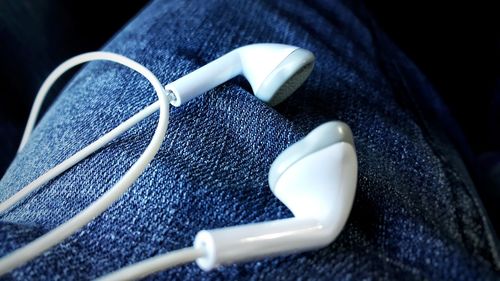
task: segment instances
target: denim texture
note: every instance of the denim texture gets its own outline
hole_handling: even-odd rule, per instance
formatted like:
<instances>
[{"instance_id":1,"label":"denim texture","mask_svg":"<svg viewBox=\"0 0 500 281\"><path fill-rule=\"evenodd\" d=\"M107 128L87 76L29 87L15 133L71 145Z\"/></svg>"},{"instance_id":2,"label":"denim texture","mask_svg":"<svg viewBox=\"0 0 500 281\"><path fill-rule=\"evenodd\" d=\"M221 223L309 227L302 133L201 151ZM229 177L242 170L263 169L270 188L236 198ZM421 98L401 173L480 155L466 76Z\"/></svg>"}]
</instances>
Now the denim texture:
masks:
<instances>
[{"instance_id":1,"label":"denim texture","mask_svg":"<svg viewBox=\"0 0 500 281\"><path fill-rule=\"evenodd\" d=\"M450 118L432 87L409 60L383 35L361 3L333 1L155 1L146 8L105 46L104 50L123 54L145 65L165 84L240 46L260 42L275 42L295 45L311 50L317 57L315 69L303 87L282 104L271 108L257 100L243 77L233 80L178 108L172 108L168 134L158 154L144 173L126 194L107 211L66 241L5 277L16 280L87 280L155 255L191 245L195 234L200 230L290 217L292 213L271 194L267 181L269 167L279 153L325 121L342 119L353 131L359 162L358 188L351 215L343 232L330 246L319 250L228 266L206 273L192 263L150 276L151 280L177 279L226 280L289 280L300 279L323 280L498 280L500 276L500 258L498 241L459 156L445 136L442 121ZM74 77L40 121L25 149L17 156L0 183L0 201L155 100L153 89L142 77L123 67L106 62L91 62ZM52 181L0 218L0 254L4 255L62 223L109 189L142 153L153 133L158 117L156 113L95 154Z\"/></svg>"}]
</instances>

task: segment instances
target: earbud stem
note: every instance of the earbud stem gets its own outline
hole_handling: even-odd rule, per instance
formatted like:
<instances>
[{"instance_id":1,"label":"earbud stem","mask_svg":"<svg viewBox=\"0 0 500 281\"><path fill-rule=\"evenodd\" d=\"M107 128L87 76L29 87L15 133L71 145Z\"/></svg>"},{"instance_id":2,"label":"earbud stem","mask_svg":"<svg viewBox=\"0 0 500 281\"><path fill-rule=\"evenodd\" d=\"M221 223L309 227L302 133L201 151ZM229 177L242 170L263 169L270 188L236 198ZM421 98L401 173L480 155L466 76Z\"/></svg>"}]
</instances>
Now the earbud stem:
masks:
<instances>
[{"instance_id":1,"label":"earbud stem","mask_svg":"<svg viewBox=\"0 0 500 281\"><path fill-rule=\"evenodd\" d=\"M225 55L188 74L171 83L166 85L165 89L173 92L176 99L170 103L177 107L200 95L201 94L210 90L232 78L242 73L241 62L238 53L233 51Z\"/></svg>"},{"instance_id":2,"label":"earbud stem","mask_svg":"<svg viewBox=\"0 0 500 281\"><path fill-rule=\"evenodd\" d=\"M205 256L197 259L197 264L203 269L208 271L220 265L227 264L264 257L272 256L318 248L324 246L323 237L319 237L325 232L317 231L323 227L319 222L312 219L305 219L292 218L280 220L211 230L199 231L195 238L194 244L195 248L201 249L206 253Z\"/></svg>"},{"instance_id":3,"label":"earbud stem","mask_svg":"<svg viewBox=\"0 0 500 281\"><path fill-rule=\"evenodd\" d=\"M205 230L198 233L195 238L194 246L207 254L197 260L198 265L205 270L210 270L219 265L294 252L300 252L323 247L329 244L337 237L347 221L354 198L356 188L357 168L356 154L352 143L339 142L315 152L297 161L282 174L274 187L273 192L291 211L296 217L292 218L212 230ZM302 173L308 177L296 177Z\"/></svg>"}]
</instances>

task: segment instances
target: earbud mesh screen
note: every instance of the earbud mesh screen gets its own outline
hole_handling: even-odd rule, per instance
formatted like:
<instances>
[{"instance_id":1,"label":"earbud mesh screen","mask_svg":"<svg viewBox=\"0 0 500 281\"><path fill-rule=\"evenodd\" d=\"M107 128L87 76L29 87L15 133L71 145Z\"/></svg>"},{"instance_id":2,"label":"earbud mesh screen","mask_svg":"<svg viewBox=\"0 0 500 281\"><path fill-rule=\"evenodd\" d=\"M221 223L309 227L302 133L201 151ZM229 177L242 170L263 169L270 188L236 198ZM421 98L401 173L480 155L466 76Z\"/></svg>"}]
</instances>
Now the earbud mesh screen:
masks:
<instances>
[{"instance_id":1,"label":"earbud mesh screen","mask_svg":"<svg viewBox=\"0 0 500 281\"><path fill-rule=\"evenodd\" d=\"M311 62L304 65L300 68L281 86L273 97L268 103L269 105L273 106L280 103L290 96L296 90L297 90L309 76L313 68L314 64L315 63Z\"/></svg>"}]
</instances>

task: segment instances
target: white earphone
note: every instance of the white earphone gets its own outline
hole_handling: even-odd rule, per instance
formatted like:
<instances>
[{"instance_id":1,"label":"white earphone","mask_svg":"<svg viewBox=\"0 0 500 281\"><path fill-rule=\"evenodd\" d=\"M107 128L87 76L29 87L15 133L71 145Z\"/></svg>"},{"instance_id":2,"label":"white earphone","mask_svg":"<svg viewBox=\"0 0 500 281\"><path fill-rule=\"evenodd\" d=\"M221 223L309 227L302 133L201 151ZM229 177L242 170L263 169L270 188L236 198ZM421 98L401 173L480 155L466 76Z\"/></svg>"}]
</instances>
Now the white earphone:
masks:
<instances>
[{"instance_id":1,"label":"white earphone","mask_svg":"<svg viewBox=\"0 0 500 281\"><path fill-rule=\"evenodd\" d=\"M132 265L105 276L102 280L130 280L180 264L195 260L202 269L209 270L219 265L271 255L302 251L326 246L334 240L343 228L350 212L355 193L357 176L357 161L350 128L342 122L328 122L315 129L302 140L283 151L270 168L269 184L273 192L294 214L294 218L211 230L200 231L196 236L193 247L176 251ZM314 55L309 51L293 46L277 44L254 44L239 48L160 89L156 77L144 67L129 59L119 55L103 52L94 52L81 55L67 61L54 70L44 83L37 95L19 151L23 149L34 125L42 101L50 87L60 75L70 68L91 60L107 60L126 65L146 76L154 85L160 100L144 109L99 139L50 170L0 204L0 212L4 212L27 195L105 145L137 123L160 108L163 118L148 148L134 165L112 188L83 211L67 222L25 246L0 259L0 276L25 263L68 237L105 210L125 193L155 155L163 139L168 123L168 102L175 106L179 106L241 73L247 78L257 98L271 105L278 104L288 97L306 80L314 67Z\"/></svg>"},{"instance_id":2,"label":"white earphone","mask_svg":"<svg viewBox=\"0 0 500 281\"><path fill-rule=\"evenodd\" d=\"M172 91L176 98L171 105L179 106L207 91L238 75L243 75L249 82L256 97L262 101L272 106L280 103L292 94L309 76L314 66L314 56L310 51L290 45L274 44L252 44L234 50L187 75L165 86L166 89Z\"/></svg>"},{"instance_id":3,"label":"white earphone","mask_svg":"<svg viewBox=\"0 0 500 281\"><path fill-rule=\"evenodd\" d=\"M269 184L274 195L294 213L294 218L202 231L197 234L194 242L195 248L203 250L204 256L197 259L197 263L202 269L209 270L221 264L233 263L238 261L293 252L298 252L323 247L331 243L342 230L350 212L355 193L357 177L357 161L350 128L342 122L328 122L318 127L311 132L302 140L292 145L279 155L272 165L269 174Z\"/></svg>"}]
</instances>

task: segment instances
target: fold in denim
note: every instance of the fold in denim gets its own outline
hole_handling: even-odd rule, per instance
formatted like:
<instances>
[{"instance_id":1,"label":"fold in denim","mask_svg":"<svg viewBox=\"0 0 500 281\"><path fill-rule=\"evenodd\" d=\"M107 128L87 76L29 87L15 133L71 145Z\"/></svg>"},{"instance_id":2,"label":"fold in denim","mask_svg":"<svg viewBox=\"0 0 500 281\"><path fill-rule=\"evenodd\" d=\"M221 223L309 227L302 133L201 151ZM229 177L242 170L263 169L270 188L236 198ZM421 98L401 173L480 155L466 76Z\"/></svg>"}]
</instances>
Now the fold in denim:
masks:
<instances>
[{"instance_id":1,"label":"fold in denim","mask_svg":"<svg viewBox=\"0 0 500 281\"><path fill-rule=\"evenodd\" d=\"M248 83L242 78L232 80L181 107L172 109L168 134L158 154L144 173L124 196L103 214L59 245L7 275L14 280L88 280L155 255L191 245L194 237L199 230L291 217L291 213L270 191L267 180L269 167L278 154L324 121L340 120L349 124L353 132L359 163L358 187L351 215L342 233L332 244L322 249L227 266L205 273L193 263L150 276L151 280L191 279L212 280L361 280L395 279L400 280L494 280L500 278L499 243L458 153L447 138L442 124L451 117L430 84L421 73L383 33L361 3L342 1L157 1L151 3L108 42L102 49L124 55L147 66L165 85L235 48L251 43L272 42L297 45L316 54L316 66L307 82L285 102L272 108L254 98ZM0 200L4 200L28 183L154 101L154 91L145 79L128 69L108 62L92 62L85 66L68 84L41 119L25 149L16 156L0 183ZM4 255L47 232L76 214L113 185L142 153L153 133L158 117L157 112L99 151L50 182L0 217L0 254Z\"/></svg>"}]
</instances>

